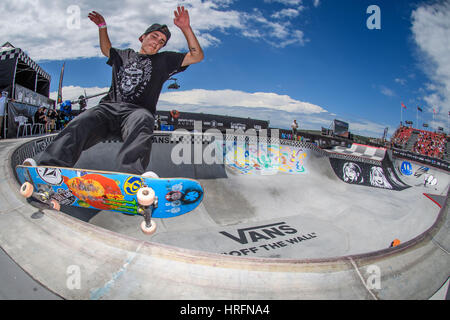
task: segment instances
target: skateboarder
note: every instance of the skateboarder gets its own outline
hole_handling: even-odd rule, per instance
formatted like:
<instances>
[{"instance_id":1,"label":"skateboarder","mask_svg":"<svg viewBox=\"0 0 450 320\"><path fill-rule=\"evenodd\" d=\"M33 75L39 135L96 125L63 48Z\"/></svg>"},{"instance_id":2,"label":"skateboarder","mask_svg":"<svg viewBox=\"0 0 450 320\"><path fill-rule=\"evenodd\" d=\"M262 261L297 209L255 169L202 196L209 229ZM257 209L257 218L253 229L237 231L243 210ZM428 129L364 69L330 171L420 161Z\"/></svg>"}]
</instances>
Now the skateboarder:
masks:
<instances>
[{"instance_id":1,"label":"skateboarder","mask_svg":"<svg viewBox=\"0 0 450 320\"><path fill-rule=\"evenodd\" d=\"M123 140L123 145L119 152L117 161L119 165L118 171L135 174L143 174L149 164L155 118L156 105L164 82L176 73L184 71L189 65L200 62L204 56L198 41L191 28L188 11L181 6L175 12L174 23L183 33L187 41L189 52L185 53L169 52L159 52L167 43L171 37L171 33L166 25L152 24L139 38L141 45L139 53L129 48L124 50L113 48L108 36L106 22L102 15L94 11L87 16L99 27L99 35L101 52L109 58L107 62L112 68L112 83L109 93L100 101L99 105L84 112L72 120L66 128L58 135L41 156L39 160L39 165L49 166L72 167L77 161L82 151L94 145L111 134L120 136Z\"/></svg>"}]
</instances>

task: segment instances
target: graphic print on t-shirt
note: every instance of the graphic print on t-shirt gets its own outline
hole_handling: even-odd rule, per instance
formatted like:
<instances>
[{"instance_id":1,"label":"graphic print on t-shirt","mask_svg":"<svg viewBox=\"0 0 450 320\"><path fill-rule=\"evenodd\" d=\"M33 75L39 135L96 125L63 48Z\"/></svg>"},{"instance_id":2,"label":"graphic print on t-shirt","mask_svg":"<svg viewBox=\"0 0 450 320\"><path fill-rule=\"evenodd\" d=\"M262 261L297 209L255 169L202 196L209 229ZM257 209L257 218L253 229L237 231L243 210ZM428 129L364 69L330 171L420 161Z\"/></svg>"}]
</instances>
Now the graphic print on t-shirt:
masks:
<instances>
[{"instance_id":1,"label":"graphic print on t-shirt","mask_svg":"<svg viewBox=\"0 0 450 320\"><path fill-rule=\"evenodd\" d=\"M145 89L151 78L152 64L150 59L141 59L137 56L136 56L129 59L124 65L120 67L118 74L118 87L120 94L124 99L126 101L132 102L138 98L142 95Z\"/></svg>"}]
</instances>

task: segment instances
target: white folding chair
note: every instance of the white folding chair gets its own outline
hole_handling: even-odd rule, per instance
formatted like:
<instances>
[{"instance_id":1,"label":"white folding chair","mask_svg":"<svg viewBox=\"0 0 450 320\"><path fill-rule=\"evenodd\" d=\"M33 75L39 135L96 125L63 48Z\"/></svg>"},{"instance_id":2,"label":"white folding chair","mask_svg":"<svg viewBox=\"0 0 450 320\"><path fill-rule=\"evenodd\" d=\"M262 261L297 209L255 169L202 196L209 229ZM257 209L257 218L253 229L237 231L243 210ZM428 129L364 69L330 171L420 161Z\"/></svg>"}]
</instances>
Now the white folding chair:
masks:
<instances>
[{"instance_id":1,"label":"white folding chair","mask_svg":"<svg viewBox=\"0 0 450 320\"><path fill-rule=\"evenodd\" d=\"M44 125L41 123L37 123L34 121L34 117L31 119L33 119L32 130L32 135L36 133L35 132L38 134L43 134L44 132ZM35 130L37 127L37 133Z\"/></svg>"},{"instance_id":2,"label":"white folding chair","mask_svg":"<svg viewBox=\"0 0 450 320\"><path fill-rule=\"evenodd\" d=\"M28 135L28 129L30 130L30 134L32 134L32 126L29 122L28 124L28 118L24 116L19 116L15 119L17 119L19 124L17 131L17 135L16 138L18 138L20 134L20 130L22 127L22 135L23 137Z\"/></svg>"}]
</instances>

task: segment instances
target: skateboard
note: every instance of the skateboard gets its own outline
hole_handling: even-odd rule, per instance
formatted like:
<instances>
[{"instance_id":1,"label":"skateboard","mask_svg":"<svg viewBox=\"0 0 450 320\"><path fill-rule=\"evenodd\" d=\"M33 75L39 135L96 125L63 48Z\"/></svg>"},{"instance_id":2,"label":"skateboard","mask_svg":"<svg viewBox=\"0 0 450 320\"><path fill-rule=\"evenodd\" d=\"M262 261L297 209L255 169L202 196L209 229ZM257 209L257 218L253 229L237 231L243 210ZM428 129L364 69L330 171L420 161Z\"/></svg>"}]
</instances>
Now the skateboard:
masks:
<instances>
[{"instance_id":1,"label":"skateboard","mask_svg":"<svg viewBox=\"0 0 450 320\"><path fill-rule=\"evenodd\" d=\"M27 198L32 197L46 204L51 208L59 211L62 205L113 211L131 215L141 215L145 218L140 227L145 234L153 234L156 230L156 224L151 218L171 218L185 214L195 209L203 199L203 190L200 184L195 180L183 178L150 178L137 175L115 172L57 167L17 165L16 170L21 186L20 191L21 195Z\"/></svg>"}]
</instances>

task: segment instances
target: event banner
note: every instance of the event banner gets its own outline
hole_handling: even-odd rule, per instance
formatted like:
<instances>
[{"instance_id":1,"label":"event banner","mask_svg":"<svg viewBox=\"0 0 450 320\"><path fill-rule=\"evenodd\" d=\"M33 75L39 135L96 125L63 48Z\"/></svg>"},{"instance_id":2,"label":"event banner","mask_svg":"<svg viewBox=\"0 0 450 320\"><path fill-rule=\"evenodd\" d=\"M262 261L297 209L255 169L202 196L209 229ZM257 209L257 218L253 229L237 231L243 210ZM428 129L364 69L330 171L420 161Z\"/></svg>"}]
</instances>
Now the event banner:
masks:
<instances>
[{"instance_id":1,"label":"event banner","mask_svg":"<svg viewBox=\"0 0 450 320\"><path fill-rule=\"evenodd\" d=\"M450 163L444 160L433 158L420 154L413 153L405 150L392 149L392 153L394 156L404 158L422 163L428 165L447 171L450 171Z\"/></svg>"},{"instance_id":2,"label":"event banner","mask_svg":"<svg viewBox=\"0 0 450 320\"><path fill-rule=\"evenodd\" d=\"M42 106L46 108L50 108L54 109L55 105L55 101L46 97L46 96L40 94L22 86L17 84L15 84L15 98L14 96L15 101L20 103L24 103L36 106Z\"/></svg>"},{"instance_id":3,"label":"event banner","mask_svg":"<svg viewBox=\"0 0 450 320\"><path fill-rule=\"evenodd\" d=\"M176 119L169 111L157 111L156 114L160 121L162 126L167 125L173 126L172 130L179 128L184 128L191 131L194 127L194 121L202 121L202 128L205 130L213 128L223 131L226 129L240 129L244 130L253 129L259 130L268 129L269 125L268 121L245 118L232 117L219 115L185 112L179 112Z\"/></svg>"}]
</instances>

